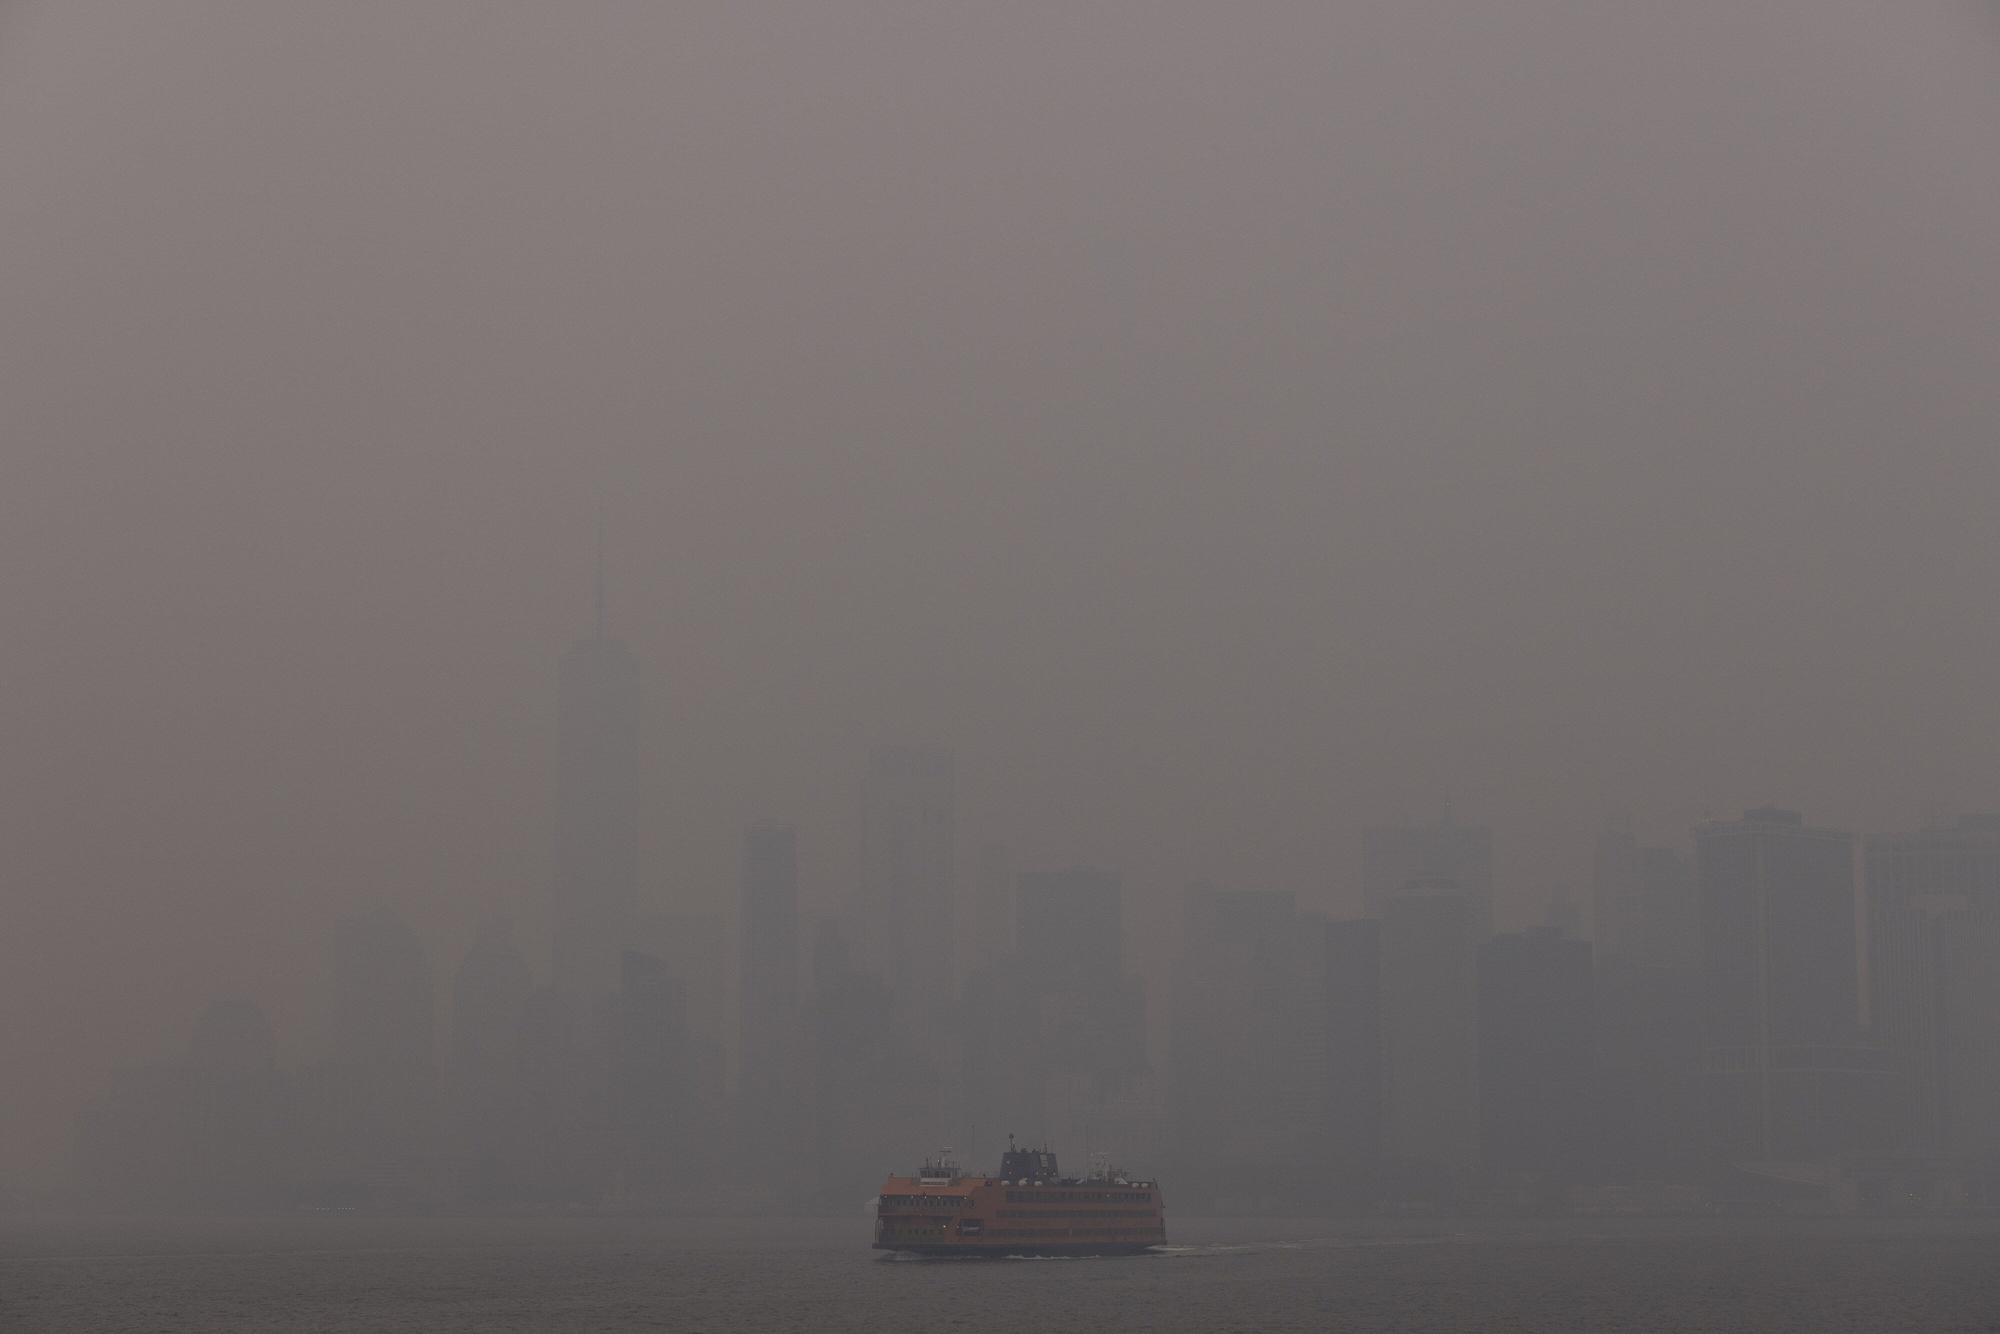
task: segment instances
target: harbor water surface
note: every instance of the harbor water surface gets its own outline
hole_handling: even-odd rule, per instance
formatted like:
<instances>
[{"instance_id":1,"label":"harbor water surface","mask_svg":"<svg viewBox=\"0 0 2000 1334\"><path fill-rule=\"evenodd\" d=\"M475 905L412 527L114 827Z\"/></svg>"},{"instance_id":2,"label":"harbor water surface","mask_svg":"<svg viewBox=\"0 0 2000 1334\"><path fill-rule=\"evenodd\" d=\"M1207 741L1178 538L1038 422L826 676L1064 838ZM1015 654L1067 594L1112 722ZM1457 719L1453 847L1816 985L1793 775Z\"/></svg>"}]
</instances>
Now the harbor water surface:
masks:
<instances>
[{"instance_id":1,"label":"harbor water surface","mask_svg":"<svg viewBox=\"0 0 2000 1334\"><path fill-rule=\"evenodd\" d=\"M1173 1245L1155 1256L1087 1260L883 1261L868 1249L868 1219L376 1218L333 1216L256 1219L8 1220L0 1223L0 1330L41 1334L195 1331L854 1331L1450 1331L1454 1330L1864 1332L2000 1331L2000 1221L1631 1220L1562 1222L1171 1220Z\"/></svg>"}]
</instances>

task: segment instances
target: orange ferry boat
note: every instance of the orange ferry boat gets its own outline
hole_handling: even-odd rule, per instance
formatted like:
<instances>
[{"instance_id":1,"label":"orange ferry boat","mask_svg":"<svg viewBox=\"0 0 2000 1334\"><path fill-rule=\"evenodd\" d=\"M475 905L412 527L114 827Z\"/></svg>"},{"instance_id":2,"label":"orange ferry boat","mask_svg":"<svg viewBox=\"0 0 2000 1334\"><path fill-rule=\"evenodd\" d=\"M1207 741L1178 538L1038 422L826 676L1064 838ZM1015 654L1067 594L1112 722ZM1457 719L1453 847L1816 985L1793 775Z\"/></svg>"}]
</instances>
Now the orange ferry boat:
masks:
<instances>
[{"instance_id":1,"label":"orange ferry boat","mask_svg":"<svg viewBox=\"0 0 2000 1334\"><path fill-rule=\"evenodd\" d=\"M933 1257L1135 1255L1165 1244L1163 1197L1159 1185L1109 1167L1084 1178L1062 1177L1052 1150L1015 1149L1011 1144L996 1175L967 1175L946 1154L925 1163L917 1176L889 1175L878 1198L874 1249Z\"/></svg>"}]
</instances>

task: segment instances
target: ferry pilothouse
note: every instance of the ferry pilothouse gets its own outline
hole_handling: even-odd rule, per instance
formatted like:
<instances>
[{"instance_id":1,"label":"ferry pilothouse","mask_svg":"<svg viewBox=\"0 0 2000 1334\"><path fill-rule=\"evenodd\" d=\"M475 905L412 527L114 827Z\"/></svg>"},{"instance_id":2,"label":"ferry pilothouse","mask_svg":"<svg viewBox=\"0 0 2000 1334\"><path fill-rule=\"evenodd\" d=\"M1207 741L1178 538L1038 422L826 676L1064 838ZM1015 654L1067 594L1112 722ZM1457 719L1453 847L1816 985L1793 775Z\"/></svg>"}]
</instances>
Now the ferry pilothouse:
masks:
<instances>
[{"instance_id":1,"label":"ferry pilothouse","mask_svg":"<svg viewBox=\"0 0 2000 1334\"><path fill-rule=\"evenodd\" d=\"M1142 1253L1165 1243L1163 1196L1158 1183L1106 1166L1080 1178L1062 1176L1052 1150L1015 1148L1011 1138L997 1174L966 1174L946 1151L926 1161L917 1176L889 1175L878 1198L874 1249L933 1257L1114 1255Z\"/></svg>"}]
</instances>

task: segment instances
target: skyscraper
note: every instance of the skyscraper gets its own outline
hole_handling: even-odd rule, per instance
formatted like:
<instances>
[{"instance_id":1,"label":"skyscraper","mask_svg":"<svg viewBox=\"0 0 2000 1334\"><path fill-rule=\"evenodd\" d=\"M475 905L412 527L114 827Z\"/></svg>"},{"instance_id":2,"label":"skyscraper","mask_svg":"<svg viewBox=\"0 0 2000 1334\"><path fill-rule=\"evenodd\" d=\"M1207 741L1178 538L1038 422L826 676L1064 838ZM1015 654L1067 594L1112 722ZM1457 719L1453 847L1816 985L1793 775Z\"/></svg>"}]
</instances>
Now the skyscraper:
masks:
<instances>
[{"instance_id":1,"label":"skyscraper","mask_svg":"<svg viewBox=\"0 0 2000 1334\"><path fill-rule=\"evenodd\" d=\"M455 977L452 996L450 1066L461 1075L476 1073L475 1083L518 1066L520 1040L534 981L527 963L514 942L510 924L505 918L494 914L482 920Z\"/></svg>"},{"instance_id":2,"label":"skyscraper","mask_svg":"<svg viewBox=\"0 0 2000 1334\"><path fill-rule=\"evenodd\" d=\"M1698 951L1693 870L1684 855L1671 849L1641 846L1629 830L1607 827L1598 837L1593 857L1592 944L1601 964L1608 960L1637 965L1678 967L1692 964Z\"/></svg>"},{"instance_id":3,"label":"skyscraper","mask_svg":"<svg viewBox=\"0 0 2000 1334\"><path fill-rule=\"evenodd\" d=\"M526 961L514 943L508 922L498 915L483 919L454 979L446 1089L449 1136L445 1145L459 1188L475 1199L493 1199L518 1190L527 1145L524 1139L527 1113L524 1049L533 979Z\"/></svg>"},{"instance_id":4,"label":"skyscraper","mask_svg":"<svg viewBox=\"0 0 2000 1334\"><path fill-rule=\"evenodd\" d=\"M199 1017L184 1060L122 1071L79 1115L73 1145L78 1184L101 1203L204 1210L265 1209L291 1201L311 1171L300 1141L301 1103L289 1079L278 1067L275 1036L261 1007L244 998L225 998L212 1003Z\"/></svg>"},{"instance_id":5,"label":"skyscraper","mask_svg":"<svg viewBox=\"0 0 2000 1334\"><path fill-rule=\"evenodd\" d=\"M1364 830L1363 890L1368 916L1387 918L1391 900L1410 882L1449 883L1466 899L1469 926L1480 940L1492 931L1492 833L1484 826L1457 824L1447 811L1436 824L1377 826Z\"/></svg>"},{"instance_id":6,"label":"skyscraper","mask_svg":"<svg viewBox=\"0 0 2000 1334\"><path fill-rule=\"evenodd\" d=\"M741 945L732 938L728 924L720 914L695 911L641 912L632 936L632 948L659 961L684 990L685 1019L690 1036L698 1045L713 1048L719 1060L723 1048L730 1046L739 1009L735 970ZM663 898L670 903L678 898L670 889Z\"/></svg>"},{"instance_id":7,"label":"skyscraper","mask_svg":"<svg viewBox=\"0 0 2000 1334\"><path fill-rule=\"evenodd\" d=\"M717 1168L716 1156L697 1147L713 1143L717 1127L705 1094L706 1074L699 1045L691 1039L686 1020L685 988L658 957L630 949L620 956L620 984L607 1002L610 1136L615 1155L611 1186L613 1199L636 1204L654 1204L698 1184Z\"/></svg>"},{"instance_id":8,"label":"skyscraper","mask_svg":"<svg viewBox=\"0 0 2000 1334\"><path fill-rule=\"evenodd\" d=\"M1595 1167L1593 1100L1593 985L1590 944L1548 927L1527 932L1494 935L1482 946L1479 959L1479 1094L1483 1164L1489 1172L1531 1178L1546 1187L1577 1179Z\"/></svg>"},{"instance_id":9,"label":"skyscraper","mask_svg":"<svg viewBox=\"0 0 2000 1334\"><path fill-rule=\"evenodd\" d=\"M1990 1190L2000 1194L2000 815L1964 816L1950 827L1868 838L1865 847L1869 1009L1874 1031L1911 1055L1914 1068L1905 1115L1905 1143L1924 1154L1937 1154L1988 1179Z\"/></svg>"},{"instance_id":10,"label":"skyscraper","mask_svg":"<svg viewBox=\"0 0 2000 1334\"><path fill-rule=\"evenodd\" d=\"M1063 987L1086 991L1115 990L1121 979L1122 943L1122 890L1117 874L1084 867L1063 870L1022 872L1017 881L1014 936L1021 969L1043 989Z\"/></svg>"},{"instance_id":11,"label":"skyscraper","mask_svg":"<svg viewBox=\"0 0 2000 1334\"><path fill-rule=\"evenodd\" d=\"M315 1174L377 1203L407 1202L427 1197L433 1189L432 1131L434 1127L433 978L424 944L400 918L385 909L350 916L337 924L332 947L332 1021L329 1060L308 1073L306 1097L308 1153Z\"/></svg>"},{"instance_id":12,"label":"skyscraper","mask_svg":"<svg viewBox=\"0 0 2000 1334\"><path fill-rule=\"evenodd\" d=\"M1704 1145L1701 1076L1701 1011L1695 873L1689 858L1674 849L1642 846L1627 829L1606 829L1597 840L1594 862L1592 946L1597 1014L1596 1056L1601 1145L1607 1170L1625 1180L1692 1181Z\"/></svg>"},{"instance_id":13,"label":"skyscraper","mask_svg":"<svg viewBox=\"0 0 2000 1334\"><path fill-rule=\"evenodd\" d=\"M1320 920L1300 913L1290 893L1229 891L1198 883L1185 898L1182 952L1174 968L1170 998L1171 1111L1177 1144L1177 1170L1193 1193L1231 1209L1318 1191L1329 1150L1324 1126L1327 1102L1327 950Z\"/></svg>"},{"instance_id":14,"label":"skyscraper","mask_svg":"<svg viewBox=\"0 0 2000 1334\"><path fill-rule=\"evenodd\" d=\"M1325 923L1328 1104L1326 1131L1330 1149L1333 1188L1342 1201L1356 1206L1371 1199L1378 1184L1381 1146L1382 1095L1381 982L1381 923L1373 919L1334 920Z\"/></svg>"},{"instance_id":15,"label":"skyscraper","mask_svg":"<svg viewBox=\"0 0 2000 1334\"><path fill-rule=\"evenodd\" d=\"M1480 1136L1476 958L1472 900L1450 881L1412 879L1387 899L1381 928L1380 973L1383 1056L1383 1144L1391 1166L1406 1188L1453 1190L1479 1162Z\"/></svg>"},{"instance_id":16,"label":"skyscraper","mask_svg":"<svg viewBox=\"0 0 2000 1334\"><path fill-rule=\"evenodd\" d=\"M822 1201L845 1208L863 1191L879 1184L884 1163L900 1163L939 1139L942 1125L941 1080L934 1048L917 1046L897 1018L888 986L876 975L855 970L846 940L836 922L819 922L812 950L812 1002L807 1020L815 1118L813 1168Z\"/></svg>"},{"instance_id":17,"label":"skyscraper","mask_svg":"<svg viewBox=\"0 0 2000 1334\"><path fill-rule=\"evenodd\" d=\"M433 1074L433 979L425 946L413 930L397 915L385 909L351 915L336 924L332 945L332 1059L345 1069L368 1072L370 1079L401 1088L426 1085Z\"/></svg>"},{"instance_id":18,"label":"skyscraper","mask_svg":"<svg viewBox=\"0 0 2000 1334\"><path fill-rule=\"evenodd\" d=\"M986 842L978 848L970 928L969 949L963 962L968 975L993 968L1007 955L1013 939L1015 882L1011 859L1007 847L999 842Z\"/></svg>"},{"instance_id":19,"label":"skyscraper","mask_svg":"<svg viewBox=\"0 0 2000 1334\"><path fill-rule=\"evenodd\" d=\"M800 959L796 838L791 826L760 821L744 835L739 893L739 1099L743 1119L757 1119L761 1125L780 1109L796 1109L801 1091L799 988ZM775 1128L764 1127L772 1132L755 1138L775 1143Z\"/></svg>"},{"instance_id":20,"label":"skyscraper","mask_svg":"<svg viewBox=\"0 0 2000 1334\"><path fill-rule=\"evenodd\" d=\"M870 753L863 794L862 869L849 942L855 967L886 982L896 1014L921 1043L934 1044L944 1031L955 1000L954 771L950 753L933 747L877 747Z\"/></svg>"},{"instance_id":21,"label":"skyscraper","mask_svg":"<svg viewBox=\"0 0 2000 1334\"><path fill-rule=\"evenodd\" d=\"M1014 992L1013 1015L1025 1038L1010 1074L1025 1094L1028 1119L1008 1128L1047 1138L1060 1151L1076 1156L1093 1149L1126 1158L1150 1149L1152 1109L1142 1084L1146 1073L1144 994L1138 980L1123 974L1122 889L1118 874L1084 866L1059 870L1024 872L1017 878L1014 952L1001 971L1000 984Z\"/></svg>"},{"instance_id":22,"label":"skyscraper","mask_svg":"<svg viewBox=\"0 0 2000 1334\"><path fill-rule=\"evenodd\" d=\"M552 987L575 1002L587 1005L610 993L619 983L621 951L628 947L637 910L641 692L637 661L625 645L604 635L601 575L593 634L573 643L560 666L554 869L551 891Z\"/></svg>"},{"instance_id":23,"label":"skyscraper","mask_svg":"<svg viewBox=\"0 0 2000 1334\"><path fill-rule=\"evenodd\" d=\"M1696 831L1699 897L1705 1077L1714 1147L1724 1159L1741 1165L1779 1162L1832 1163L1850 1154L1886 1147L1886 1118L1896 1089L1883 1053L1861 1042L1852 837L1845 832L1807 826L1796 812L1767 807L1747 811L1741 820L1704 822Z\"/></svg>"}]
</instances>

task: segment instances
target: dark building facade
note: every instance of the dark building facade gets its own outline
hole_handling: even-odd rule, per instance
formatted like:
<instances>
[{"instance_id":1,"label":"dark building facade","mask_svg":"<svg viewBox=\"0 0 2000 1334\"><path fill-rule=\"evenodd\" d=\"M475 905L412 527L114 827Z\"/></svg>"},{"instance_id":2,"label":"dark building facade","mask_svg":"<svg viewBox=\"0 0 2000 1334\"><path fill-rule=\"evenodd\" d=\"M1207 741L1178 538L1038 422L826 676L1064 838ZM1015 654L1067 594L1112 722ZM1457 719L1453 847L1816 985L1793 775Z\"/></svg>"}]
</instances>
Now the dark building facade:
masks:
<instances>
[{"instance_id":1,"label":"dark building facade","mask_svg":"<svg viewBox=\"0 0 2000 1334\"><path fill-rule=\"evenodd\" d=\"M1383 1044L1383 1136L1385 1156L1402 1189L1435 1196L1463 1189L1480 1164L1476 930L1472 902L1450 882L1412 881L1389 899L1381 930L1380 990Z\"/></svg>"},{"instance_id":2,"label":"dark building facade","mask_svg":"<svg viewBox=\"0 0 2000 1334\"><path fill-rule=\"evenodd\" d=\"M1329 1198L1351 1208L1371 1202L1379 1190L1382 1137L1381 924L1371 919L1329 921L1324 924L1327 1079L1326 1135L1328 1148Z\"/></svg>"},{"instance_id":3,"label":"dark building facade","mask_svg":"<svg viewBox=\"0 0 2000 1334\"><path fill-rule=\"evenodd\" d=\"M742 1148L738 1159L761 1186L797 1193L808 1121L803 1100L806 1087L800 1004L800 956L796 833L789 825L761 822L747 831L743 841L738 920L738 1060L736 1129Z\"/></svg>"},{"instance_id":4,"label":"dark building facade","mask_svg":"<svg viewBox=\"0 0 2000 1334\"><path fill-rule=\"evenodd\" d=\"M1170 997L1170 1117L1173 1128L1176 1167L1189 1193L1223 1208L1253 1207L1323 1195L1327 1168L1327 955L1322 920L1300 912L1290 893L1228 890L1196 884L1184 901L1182 952L1174 967Z\"/></svg>"},{"instance_id":5,"label":"dark building facade","mask_svg":"<svg viewBox=\"0 0 2000 1334\"><path fill-rule=\"evenodd\" d=\"M1495 1180L1528 1180L1550 1189L1591 1177L1597 1166L1594 1063L1594 991L1590 943L1547 929L1493 936L1482 946L1479 959L1479 1043L1481 1152L1485 1171Z\"/></svg>"},{"instance_id":6,"label":"dark building facade","mask_svg":"<svg viewBox=\"0 0 2000 1334\"><path fill-rule=\"evenodd\" d=\"M1894 1055L1862 1039L1852 836L1806 825L1797 813L1769 807L1748 811L1741 820L1705 823L1696 830L1699 896L1705 1084L1713 1151L1734 1164L1835 1163L1889 1148L1898 1084Z\"/></svg>"},{"instance_id":7,"label":"dark building facade","mask_svg":"<svg viewBox=\"0 0 2000 1334\"><path fill-rule=\"evenodd\" d=\"M897 1006L888 986L875 973L856 967L842 931L834 922L820 922L813 945L811 1002L808 1020L812 1082L814 1188L822 1204L844 1209L879 1186L886 1165L898 1164L934 1145L944 1124L943 1073L935 1051L915 1041L897 1018Z\"/></svg>"},{"instance_id":8,"label":"dark building facade","mask_svg":"<svg viewBox=\"0 0 2000 1334\"><path fill-rule=\"evenodd\" d=\"M1693 864L1684 854L1669 848L1642 846L1629 831L1614 829L1601 832L1595 849L1593 950L1596 994L1599 1149L1607 1176L1624 1182L1687 1182L1698 1177L1707 1143L1702 1085L1702 1010L1696 882Z\"/></svg>"},{"instance_id":9,"label":"dark building facade","mask_svg":"<svg viewBox=\"0 0 2000 1334\"><path fill-rule=\"evenodd\" d=\"M935 1049L943 1042L956 996L955 769L950 752L932 747L886 746L871 750L863 786L862 865L857 897L848 922L848 946L854 967L885 982L899 1021L917 1041Z\"/></svg>"},{"instance_id":10,"label":"dark building facade","mask_svg":"<svg viewBox=\"0 0 2000 1334\"><path fill-rule=\"evenodd\" d=\"M121 1072L80 1114L74 1141L78 1185L91 1205L176 1210L257 1210L293 1205L308 1194L297 1134L301 1110L296 1086L278 1069L275 1037L261 1007L244 998L222 998L202 1011L182 1059Z\"/></svg>"},{"instance_id":11,"label":"dark building facade","mask_svg":"<svg viewBox=\"0 0 2000 1334\"><path fill-rule=\"evenodd\" d=\"M384 909L349 916L336 925L332 943L330 1044L326 1059L304 1073L306 1143L302 1156L308 1173L327 1196L358 1204L403 1205L433 1199L438 1192L435 1151L437 1073L433 1046L434 980L423 941L398 916Z\"/></svg>"},{"instance_id":12,"label":"dark building facade","mask_svg":"<svg viewBox=\"0 0 2000 1334\"><path fill-rule=\"evenodd\" d=\"M1948 827L1868 838L1865 849L1869 1013L1875 1033L1910 1056L1911 1072L1903 1116L1903 1145L1911 1153L1939 1158L1976 1176L1986 1198L2000 1198L2000 815L1964 816Z\"/></svg>"},{"instance_id":13,"label":"dark building facade","mask_svg":"<svg viewBox=\"0 0 2000 1334\"><path fill-rule=\"evenodd\" d=\"M531 1151L527 1138L528 1110L524 1043L534 985L530 967L513 940L510 925L501 917L484 919L454 978L445 1084L446 1158L457 1193L474 1200L499 1200L518 1197L526 1188L525 1162Z\"/></svg>"},{"instance_id":14,"label":"dark building facade","mask_svg":"<svg viewBox=\"0 0 2000 1334\"><path fill-rule=\"evenodd\" d=\"M1020 873L1015 896L1015 949L1022 971L1041 989L1115 989L1122 977L1122 889L1118 875L1089 867Z\"/></svg>"},{"instance_id":15,"label":"dark building facade","mask_svg":"<svg viewBox=\"0 0 2000 1334\"><path fill-rule=\"evenodd\" d=\"M604 1190L612 1202L640 1206L664 1203L710 1184L721 1165L712 1149L721 1131L716 1100L721 1076L719 1052L690 1035L685 987L661 958L630 949L621 955L620 985L610 1002L606 1065L611 1154Z\"/></svg>"}]
</instances>

